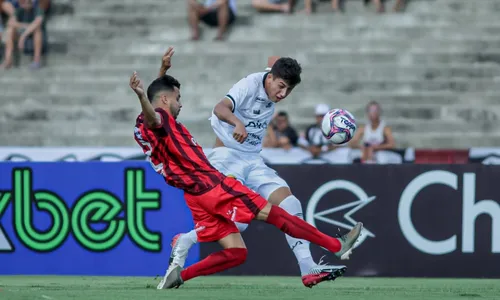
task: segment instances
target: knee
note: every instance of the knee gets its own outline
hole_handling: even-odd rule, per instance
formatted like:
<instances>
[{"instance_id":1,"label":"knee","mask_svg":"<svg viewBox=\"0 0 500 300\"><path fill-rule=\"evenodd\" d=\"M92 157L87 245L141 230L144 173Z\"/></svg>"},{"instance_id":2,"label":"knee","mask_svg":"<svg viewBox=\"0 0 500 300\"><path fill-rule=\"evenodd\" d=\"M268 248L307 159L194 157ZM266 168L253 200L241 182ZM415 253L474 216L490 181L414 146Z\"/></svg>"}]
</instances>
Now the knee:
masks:
<instances>
[{"instance_id":1,"label":"knee","mask_svg":"<svg viewBox=\"0 0 500 300\"><path fill-rule=\"evenodd\" d=\"M290 214L294 216L296 216L300 218L303 218L303 214L302 205L300 201L294 196L290 195L281 202L279 206L284 210Z\"/></svg>"},{"instance_id":2,"label":"knee","mask_svg":"<svg viewBox=\"0 0 500 300\"><path fill-rule=\"evenodd\" d=\"M246 260L248 255L248 250L245 248L233 248L234 256L235 265L239 265L243 264Z\"/></svg>"},{"instance_id":3,"label":"knee","mask_svg":"<svg viewBox=\"0 0 500 300\"><path fill-rule=\"evenodd\" d=\"M248 250L245 248L229 248L224 250L226 254L226 258L230 265L233 267L243 264L246 260L247 258Z\"/></svg>"}]
</instances>

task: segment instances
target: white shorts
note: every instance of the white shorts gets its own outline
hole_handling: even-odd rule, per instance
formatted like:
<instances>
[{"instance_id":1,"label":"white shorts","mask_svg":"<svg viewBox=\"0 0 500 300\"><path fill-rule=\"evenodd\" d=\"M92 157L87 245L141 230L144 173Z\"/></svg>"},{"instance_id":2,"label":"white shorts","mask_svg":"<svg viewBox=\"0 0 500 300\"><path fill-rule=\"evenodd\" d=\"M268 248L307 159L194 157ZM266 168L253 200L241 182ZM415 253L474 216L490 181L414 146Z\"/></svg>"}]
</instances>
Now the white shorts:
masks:
<instances>
[{"instance_id":1,"label":"white shorts","mask_svg":"<svg viewBox=\"0 0 500 300\"><path fill-rule=\"evenodd\" d=\"M208 156L210 163L224 175L234 177L245 185L259 194L264 198L268 200L270 195L277 189L281 187L288 187L287 183L282 178L278 176L276 171L266 165L261 157L259 153L249 153L237 151L226 147L217 147L212 149L212 151Z\"/></svg>"}]
</instances>

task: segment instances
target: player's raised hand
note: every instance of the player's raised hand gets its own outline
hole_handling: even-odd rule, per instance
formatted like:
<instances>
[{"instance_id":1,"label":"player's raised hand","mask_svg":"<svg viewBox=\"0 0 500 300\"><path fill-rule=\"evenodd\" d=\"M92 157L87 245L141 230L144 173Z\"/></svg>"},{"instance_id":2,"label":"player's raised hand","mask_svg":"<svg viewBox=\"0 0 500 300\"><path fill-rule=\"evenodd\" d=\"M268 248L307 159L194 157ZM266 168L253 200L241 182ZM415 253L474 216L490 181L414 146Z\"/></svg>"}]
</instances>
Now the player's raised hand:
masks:
<instances>
[{"instance_id":1,"label":"player's raised hand","mask_svg":"<svg viewBox=\"0 0 500 300\"><path fill-rule=\"evenodd\" d=\"M129 84L133 91L140 97L144 96L145 94L143 84L139 77L138 76L137 72L134 71L134 72L130 79L130 83Z\"/></svg>"},{"instance_id":2,"label":"player's raised hand","mask_svg":"<svg viewBox=\"0 0 500 300\"><path fill-rule=\"evenodd\" d=\"M174 47L169 47L165 53L162 58L162 62L161 69L165 71L167 71L172 66L171 59L172 61L172 57L175 52L173 48Z\"/></svg>"},{"instance_id":3,"label":"player's raised hand","mask_svg":"<svg viewBox=\"0 0 500 300\"><path fill-rule=\"evenodd\" d=\"M239 122L240 123L237 123L233 132L233 138L241 144L242 143L245 141L248 135L248 134L243 123Z\"/></svg>"}]
</instances>

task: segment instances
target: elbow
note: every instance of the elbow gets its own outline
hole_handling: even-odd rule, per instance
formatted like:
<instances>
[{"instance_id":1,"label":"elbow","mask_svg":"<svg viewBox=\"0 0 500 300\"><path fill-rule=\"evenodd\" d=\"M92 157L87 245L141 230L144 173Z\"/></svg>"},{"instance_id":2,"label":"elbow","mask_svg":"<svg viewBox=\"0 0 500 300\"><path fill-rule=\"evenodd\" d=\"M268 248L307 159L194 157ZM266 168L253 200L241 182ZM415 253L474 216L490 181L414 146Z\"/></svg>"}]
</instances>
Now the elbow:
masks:
<instances>
[{"instance_id":1,"label":"elbow","mask_svg":"<svg viewBox=\"0 0 500 300\"><path fill-rule=\"evenodd\" d=\"M226 107L221 103L218 103L214 108L214 113L219 119L223 117L227 111L229 109Z\"/></svg>"}]
</instances>

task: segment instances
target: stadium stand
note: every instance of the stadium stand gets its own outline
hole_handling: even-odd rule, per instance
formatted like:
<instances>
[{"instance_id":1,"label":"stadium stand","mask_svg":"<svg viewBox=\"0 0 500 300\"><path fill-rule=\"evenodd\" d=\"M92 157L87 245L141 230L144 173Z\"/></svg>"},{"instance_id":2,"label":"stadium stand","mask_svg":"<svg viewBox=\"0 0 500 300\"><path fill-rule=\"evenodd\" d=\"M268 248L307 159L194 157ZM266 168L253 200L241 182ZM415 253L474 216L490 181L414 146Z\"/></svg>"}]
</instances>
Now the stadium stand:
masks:
<instances>
[{"instance_id":1,"label":"stadium stand","mask_svg":"<svg viewBox=\"0 0 500 300\"><path fill-rule=\"evenodd\" d=\"M311 119L311 113L317 103L346 108L362 121L366 102L376 100L383 105L385 118L392 127L398 147L447 148L463 148L483 146L496 146L500 144L499 117L500 40L498 36L500 2L493 0L412 1L403 14L376 14L373 7L364 7L359 0L346 1L346 14L330 14L318 9L314 15L258 14L251 6L250 1L238 1L238 18L226 42L213 42L214 30L205 31L199 42L189 42L186 0L106 0L61 0L53 3L51 20L47 23L49 50L41 70L31 71L27 67L31 58L22 56L19 66L0 75L0 145L39 146L133 146L132 129L139 107L128 86L128 77L135 69L147 81L153 79L157 72L162 54L168 46L176 46L174 66L171 73L182 81L183 111L180 118L203 146L211 147L214 136L207 119L213 106L237 80L251 72L264 70L268 55L292 56L300 61L304 69L303 83L278 109L287 111L298 129L304 129ZM319 4L329 7L329 1Z\"/></svg>"}]
</instances>

